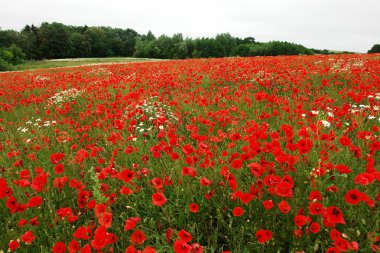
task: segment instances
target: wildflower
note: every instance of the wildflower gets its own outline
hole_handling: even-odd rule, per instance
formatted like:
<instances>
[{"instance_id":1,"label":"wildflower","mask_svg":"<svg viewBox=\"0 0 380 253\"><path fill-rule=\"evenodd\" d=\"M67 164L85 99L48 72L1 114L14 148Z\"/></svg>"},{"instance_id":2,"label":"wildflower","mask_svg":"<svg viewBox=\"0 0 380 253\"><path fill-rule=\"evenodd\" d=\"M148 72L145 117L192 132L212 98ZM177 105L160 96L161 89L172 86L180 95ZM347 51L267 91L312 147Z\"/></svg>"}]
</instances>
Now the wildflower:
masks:
<instances>
[{"instance_id":1,"label":"wildflower","mask_svg":"<svg viewBox=\"0 0 380 253\"><path fill-rule=\"evenodd\" d=\"M361 202L363 194L358 190L352 189L347 192L345 196L345 200L348 201L346 202L352 205L355 205Z\"/></svg>"},{"instance_id":2,"label":"wildflower","mask_svg":"<svg viewBox=\"0 0 380 253\"><path fill-rule=\"evenodd\" d=\"M179 239L183 242L186 243L190 242L192 239L192 238L191 234L186 231L182 229L182 230L179 231L178 234Z\"/></svg>"},{"instance_id":3,"label":"wildflower","mask_svg":"<svg viewBox=\"0 0 380 253\"><path fill-rule=\"evenodd\" d=\"M244 213L244 211L242 207L235 207L233 210L233 214L235 217L239 217L243 215Z\"/></svg>"},{"instance_id":4,"label":"wildflower","mask_svg":"<svg viewBox=\"0 0 380 253\"><path fill-rule=\"evenodd\" d=\"M189 208L190 212L195 213L197 213L199 209L199 206L195 203L191 203L189 206Z\"/></svg>"},{"instance_id":5,"label":"wildflower","mask_svg":"<svg viewBox=\"0 0 380 253\"><path fill-rule=\"evenodd\" d=\"M165 196L161 193L156 193L152 195L152 201L153 205L159 206L163 206L166 202L166 200Z\"/></svg>"},{"instance_id":6,"label":"wildflower","mask_svg":"<svg viewBox=\"0 0 380 253\"><path fill-rule=\"evenodd\" d=\"M143 244L146 239L146 237L144 233L140 230L139 229L137 230L133 233L132 234L130 237L131 242L136 244L139 245Z\"/></svg>"},{"instance_id":7,"label":"wildflower","mask_svg":"<svg viewBox=\"0 0 380 253\"><path fill-rule=\"evenodd\" d=\"M259 243L264 243L266 242L272 238L272 232L268 230L261 229L256 232L256 237Z\"/></svg>"},{"instance_id":8,"label":"wildflower","mask_svg":"<svg viewBox=\"0 0 380 253\"><path fill-rule=\"evenodd\" d=\"M135 228L136 224L140 221L141 221L141 218L139 217L132 217L130 218L125 221L124 230L125 231L131 230Z\"/></svg>"},{"instance_id":9,"label":"wildflower","mask_svg":"<svg viewBox=\"0 0 380 253\"><path fill-rule=\"evenodd\" d=\"M331 127L331 123L330 122L326 120L322 120L321 123L322 123L324 127L328 128Z\"/></svg>"}]
</instances>

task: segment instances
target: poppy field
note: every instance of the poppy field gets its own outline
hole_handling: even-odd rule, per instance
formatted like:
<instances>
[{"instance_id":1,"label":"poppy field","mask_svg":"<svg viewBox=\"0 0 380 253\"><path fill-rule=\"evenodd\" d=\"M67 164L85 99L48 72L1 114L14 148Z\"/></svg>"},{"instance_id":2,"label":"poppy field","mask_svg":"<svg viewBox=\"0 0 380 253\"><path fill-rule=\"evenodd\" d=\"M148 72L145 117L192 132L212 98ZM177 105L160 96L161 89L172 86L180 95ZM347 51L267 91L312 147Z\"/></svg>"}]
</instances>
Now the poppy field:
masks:
<instances>
[{"instance_id":1,"label":"poppy field","mask_svg":"<svg viewBox=\"0 0 380 253\"><path fill-rule=\"evenodd\" d=\"M284 252L301 253L380 252L380 186L380 54L367 55L299 56L184 60L72 67L0 74L0 252L82 252L141 252L145 253L160 252L192 253L209 252Z\"/></svg>"}]
</instances>

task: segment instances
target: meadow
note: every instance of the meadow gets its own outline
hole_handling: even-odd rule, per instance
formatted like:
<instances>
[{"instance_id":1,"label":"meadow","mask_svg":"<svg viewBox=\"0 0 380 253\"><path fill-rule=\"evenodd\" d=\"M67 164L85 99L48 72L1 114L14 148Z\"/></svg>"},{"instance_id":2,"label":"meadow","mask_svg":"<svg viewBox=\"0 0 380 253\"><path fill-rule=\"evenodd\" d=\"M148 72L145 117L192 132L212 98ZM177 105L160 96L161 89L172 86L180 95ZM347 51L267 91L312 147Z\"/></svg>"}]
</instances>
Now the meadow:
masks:
<instances>
[{"instance_id":1,"label":"meadow","mask_svg":"<svg viewBox=\"0 0 380 253\"><path fill-rule=\"evenodd\" d=\"M36 70L40 69L55 68L63 67L82 66L89 65L106 64L110 64L135 62L139 62L152 61L152 60L157 61L157 59L140 58L122 57L108 57L106 58L74 58L46 60L41 60L37 61L33 60L29 61L24 61L24 62L13 67L13 71Z\"/></svg>"},{"instance_id":2,"label":"meadow","mask_svg":"<svg viewBox=\"0 0 380 253\"><path fill-rule=\"evenodd\" d=\"M380 54L344 55L201 59L71 67L0 74L0 252L127 252L174 252L178 253L223 252L268 252L301 253L380 252L379 182L380 140Z\"/></svg>"}]
</instances>

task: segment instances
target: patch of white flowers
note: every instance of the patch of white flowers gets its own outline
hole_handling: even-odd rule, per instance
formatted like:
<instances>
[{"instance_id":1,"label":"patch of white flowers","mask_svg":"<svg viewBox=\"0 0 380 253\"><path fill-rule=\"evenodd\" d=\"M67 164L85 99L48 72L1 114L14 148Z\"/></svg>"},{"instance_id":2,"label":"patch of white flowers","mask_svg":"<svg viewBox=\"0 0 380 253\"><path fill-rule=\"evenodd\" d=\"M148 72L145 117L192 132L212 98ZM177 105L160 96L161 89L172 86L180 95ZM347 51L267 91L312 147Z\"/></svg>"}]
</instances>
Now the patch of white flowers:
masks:
<instances>
[{"instance_id":1,"label":"patch of white flowers","mask_svg":"<svg viewBox=\"0 0 380 253\"><path fill-rule=\"evenodd\" d=\"M331 123L329 121L325 120L321 120L322 125L326 128L330 128L331 127Z\"/></svg>"},{"instance_id":2,"label":"patch of white flowers","mask_svg":"<svg viewBox=\"0 0 380 253\"><path fill-rule=\"evenodd\" d=\"M96 68L88 72L88 74L106 75L111 75L112 73L112 72L105 68L99 67L100 68Z\"/></svg>"},{"instance_id":3,"label":"patch of white flowers","mask_svg":"<svg viewBox=\"0 0 380 253\"><path fill-rule=\"evenodd\" d=\"M75 88L71 88L71 89L61 91L61 92L56 93L51 97L48 99L47 106L45 107L50 107L50 106L59 104L64 102L73 101L85 91L83 90L79 90Z\"/></svg>"},{"instance_id":4,"label":"patch of white flowers","mask_svg":"<svg viewBox=\"0 0 380 253\"><path fill-rule=\"evenodd\" d=\"M351 70L349 69L358 68L362 68L366 62L359 58L352 58L347 60L340 59L333 64L332 67L332 71L335 72L345 72Z\"/></svg>"},{"instance_id":5,"label":"patch of white flowers","mask_svg":"<svg viewBox=\"0 0 380 253\"><path fill-rule=\"evenodd\" d=\"M43 121L39 118L34 119L33 117L32 120L30 120L25 123L26 125L27 126L22 126L18 128L17 127L17 132L20 133L25 133L30 131L33 129L37 128L48 127L56 125L57 123L55 120L51 121Z\"/></svg>"},{"instance_id":6,"label":"patch of white flowers","mask_svg":"<svg viewBox=\"0 0 380 253\"><path fill-rule=\"evenodd\" d=\"M134 118L137 122L136 128L135 128L138 133L142 133L147 132L154 130L162 130L166 128L170 125L178 122L178 118L174 114L169 106L161 102L157 101L157 97L151 97L147 99L136 105L132 108L127 108L126 113L133 111L137 111Z\"/></svg>"},{"instance_id":7,"label":"patch of white flowers","mask_svg":"<svg viewBox=\"0 0 380 253\"><path fill-rule=\"evenodd\" d=\"M255 75L254 78L256 78L249 81L254 82L258 81L257 80L261 82L268 81L270 81L276 78L277 77L277 73L275 73L267 72L263 70L259 70Z\"/></svg>"},{"instance_id":8,"label":"patch of white flowers","mask_svg":"<svg viewBox=\"0 0 380 253\"><path fill-rule=\"evenodd\" d=\"M34 80L34 81L38 82L42 82L50 80L51 79L47 76L46 76L39 75L35 77Z\"/></svg>"}]
</instances>

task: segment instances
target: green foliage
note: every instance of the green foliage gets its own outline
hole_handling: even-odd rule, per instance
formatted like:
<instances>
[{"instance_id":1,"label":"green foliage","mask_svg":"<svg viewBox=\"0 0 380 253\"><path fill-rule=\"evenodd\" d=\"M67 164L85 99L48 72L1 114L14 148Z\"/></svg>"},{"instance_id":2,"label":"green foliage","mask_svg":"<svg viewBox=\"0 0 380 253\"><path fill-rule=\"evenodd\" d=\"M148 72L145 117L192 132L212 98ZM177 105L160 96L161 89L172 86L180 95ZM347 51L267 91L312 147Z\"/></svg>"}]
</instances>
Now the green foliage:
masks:
<instances>
[{"instance_id":1,"label":"green foliage","mask_svg":"<svg viewBox=\"0 0 380 253\"><path fill-rule=\"evenodd\" d=\"M91 46L85 35L82 34L77 32L73 32L69 37L70 50L69 51L69 56L75 58L89 57L91 54Z\"/></svg>"},{"instance_id":2,"label":"green foliage","mask_svg":"<svg viewBox=\"0 0 380 253\"><path fill-rule=\"evenodd\" d=\"M309 55L314 53L313 50L305 48L304 46L287 42L273 41L268 43L240 44L236 50L236 54L240 56L267 56L288 55Z\"/></svg>"},{"instance_id":3,"label":"green foliage","mask_svg":"<svg viewBox=\"0 0 380 253\"><path fill-rule=\"evenodd\" d=\"M8 49L8 50L12 55L12 59L11 57L10 63L14 65L22 63L25 60L26 56L22 49L14 44L12 44Z\"/></svg>"},{"instance_id":4,"label":"green foliage","mask_svg":"<svg viewBox=\"0 0 380 253\"><path fill-rule=\"evenodd\" d=\"M14 56L10 57L6 52L2 59L10 64L19 64L24 59L33 60L50 59L73 58L104 57L130 57L166 59L202 58L219 57L244 56L266 56L312 54L329 54L333 52L326 50L308 49L300 45L287 42L274 41L266 43L257 43L254 37L237 38L228 33L222 33L213 38L183 38L181 32L172 36L162 35L157 37L150 31L146 34L141 35L132 29L125 29L105 27L70 26L55 22L51 23L45 22L39 26L27 25L19 32L12 30L0 30L0 47L8 49ZM379 44L367 52L379 52ZM12 57L11 61L5 60Z\"/></svg>"},{"instance_id":5,"label":"green foliage","mask_svg":"<svg viewBox=\"0 0 380 253\"><path fill-rule=\"evenodd\" d=\"M40 51L43 52L42 58L52 59L57 58L64 58L68 55L69 49L69 34L66 26L60 23L55 23L55 22L51 24L47 23L43 23L39 29Z\"/></svg>"},{"instance_id":6,"label":"green foliage","mask_svg":"<svg viewBox=\"0 0 380 253\"><path fill-rule=\"evenodd\" d=\"M375 44L369 51L368 49L368 53L380 53L380 44Z\"/></svg>"},{"instance_id":7,"label":"green foliage","mask_svg":"<svg viewBox=\"0 0 380 253\"><path fill-rule=\"evenodd\" d=\"M6 48L0 48L0 71L13 70L12 65L18 64L22 63L25 59L25 55L22 50L22 49L17 46L13 43L10 47Z\"/></svg>"},{"instance_id":8,"label":"green foliage","mask_svg":"<svg viewBox=\"0 0 380 253\"><path fill-rule=\"evenodd\" d=\"M0 57L0 71L5 71L12 70L12 67L7 61Z\"/></svg>"}]
</instances>

